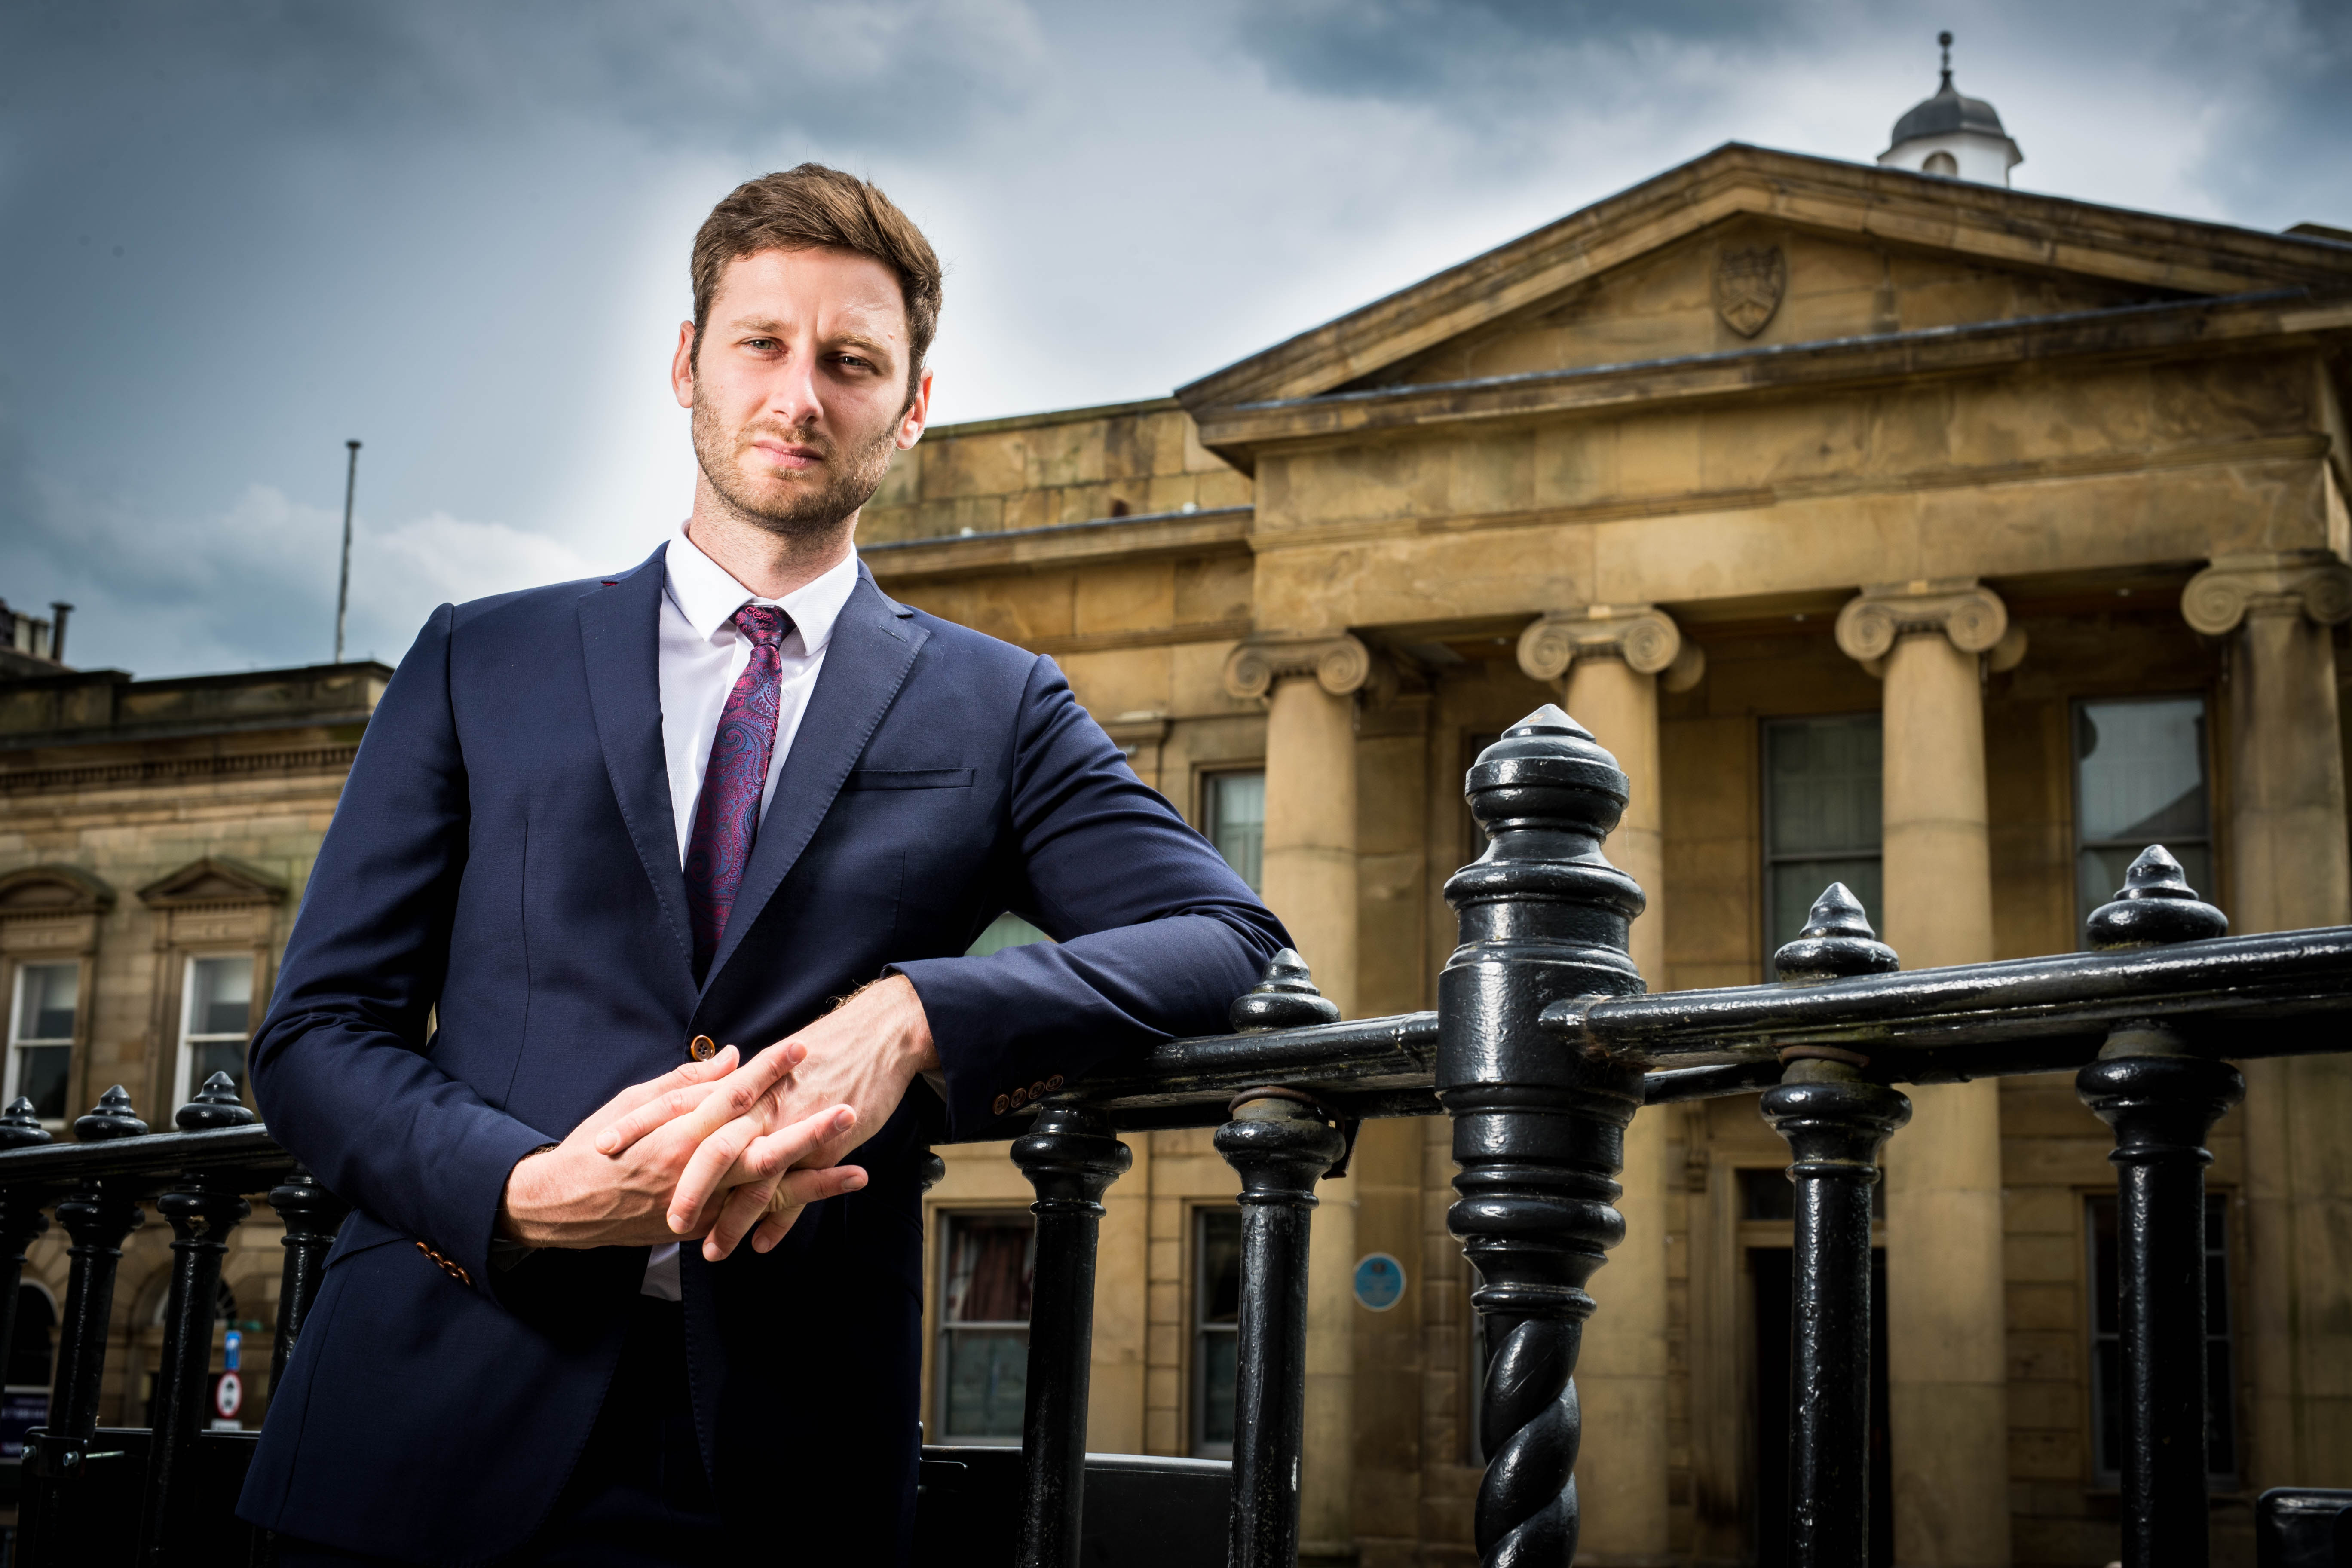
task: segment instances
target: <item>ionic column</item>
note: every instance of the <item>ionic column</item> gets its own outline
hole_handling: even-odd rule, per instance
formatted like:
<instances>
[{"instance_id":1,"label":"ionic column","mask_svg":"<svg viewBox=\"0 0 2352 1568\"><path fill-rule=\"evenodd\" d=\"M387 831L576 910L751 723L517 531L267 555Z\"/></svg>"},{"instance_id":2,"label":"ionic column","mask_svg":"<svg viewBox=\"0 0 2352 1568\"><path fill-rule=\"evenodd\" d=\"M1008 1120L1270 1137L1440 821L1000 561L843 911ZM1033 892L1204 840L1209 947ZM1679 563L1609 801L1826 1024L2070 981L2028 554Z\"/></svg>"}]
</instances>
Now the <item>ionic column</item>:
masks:
<instances>
[{"instance_id":1,"label":"ionic column","mask_svg":"<svg viewBox=\"0 0 2352 1568\"><path fill-rule=\"evenodd\" d=\"M2342 741L2330 626L2352 618L2352 569L2327 552L2216 557L2184 590L2183 615L2198 633L2231 638L2224 704L2229 807L2222 857L2232 929L2246 935L2352 921L2352 858L2347 849ZM2352 1122L2352 1058L2312 1057L2246 1062L2243 1124L2250 1288L2238 1293L2246 1313L2248 1469L2252 1486L2352 1487L2352 1165L2330 1154Z\"/></svg>"},{"instance_id":2,"label":"ionic column","mask_svg":"<svg viewBox=\"0 0 2352 1568\"><path fill-rule=\"evenodd\" d=\"M1225 680L1229 694L1267 703L1262 895L1313 971L1318 988L1349 1016L1356 1016L1358 965L1357 781L1355 750L1355 696L1371 674L1370 653L1356 637L1342 635L1311 638L1262 637L1242 644L1226 661ZM1311 1231L1299 1530L1301 1561L1341 1559L1352 1552L1353 1313L1350 1282L1356 1249L1354 1184L1345 1177L1322 1183Z\"/></svg>"},{"instance_id":3,"label":"ionic column","mask_svg":"<svg viewBox=\"0 0 2352 1568\"><path fill-rule=\"evenodd\" d=\"M2010 1562L2005 1302L1998 1082L1916 1088L1909 1130L1889 1146L1886 1231L1892 1486L1896 1562L1909 1568L1989 1568ZM1993 958L1980 663L2008 635L2006 606L1990 591L1967 579L1871 586L1843 608L1835 628L1840 649L1883 675L1884 938L1913 970Z\"/></svg>"},{"instance_id":4,"label":"ionic column","mask_svg":"<svg viewBox=\"0 0 2352 1568\"><path fill-rule=\"evenodd\" d=\"M1619 1208L1627 1217L1627 1235L1588 1289L1599 1310L1586 1327L1578 1373L1579 1391L1591 1429L1611 1436L1584 1449L1576 1475L1583 1503L1582 1553L1596 1563L1664 1561L1669 1554L1667 1398L1666 1117L1635 1117L1625 1135ZM1606 853L1648 896L1647 909L1630 929L1630 952L1649 989L1664 988L1664 887L1658 690L1686 690L1704 675L1704 655L1665 614L1649 605L1596 605L1543 616L1528 626L1518 643L1521 671L1562 691L1565 708L1614 757L1628 779L1629 805L1606 841Z\"/></svg>"}]
</instances>

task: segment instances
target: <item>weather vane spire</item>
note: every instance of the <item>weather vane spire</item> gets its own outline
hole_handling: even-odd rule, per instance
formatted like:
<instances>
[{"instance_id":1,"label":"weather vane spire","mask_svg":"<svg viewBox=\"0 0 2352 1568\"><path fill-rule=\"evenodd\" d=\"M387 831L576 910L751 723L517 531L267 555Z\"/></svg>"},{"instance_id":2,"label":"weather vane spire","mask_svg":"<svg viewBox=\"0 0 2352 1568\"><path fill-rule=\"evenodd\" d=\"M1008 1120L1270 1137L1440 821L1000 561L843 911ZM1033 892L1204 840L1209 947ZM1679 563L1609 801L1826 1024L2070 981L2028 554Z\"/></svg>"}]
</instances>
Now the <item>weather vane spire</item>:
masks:
<instances>
[{"instance_id":1,"label":"weather vane spire","mask_svg":"<svg viewBox=\"0 0 2352 1568\"><path fill-rule=\"evenodd\" d=\"M1950 47L1953 42L1953 35L1948 29L1938 33L1938 42L1942 51L1939 91L1948 91L1952 89L1952 77Z\"/></svg>"}]
</instances>

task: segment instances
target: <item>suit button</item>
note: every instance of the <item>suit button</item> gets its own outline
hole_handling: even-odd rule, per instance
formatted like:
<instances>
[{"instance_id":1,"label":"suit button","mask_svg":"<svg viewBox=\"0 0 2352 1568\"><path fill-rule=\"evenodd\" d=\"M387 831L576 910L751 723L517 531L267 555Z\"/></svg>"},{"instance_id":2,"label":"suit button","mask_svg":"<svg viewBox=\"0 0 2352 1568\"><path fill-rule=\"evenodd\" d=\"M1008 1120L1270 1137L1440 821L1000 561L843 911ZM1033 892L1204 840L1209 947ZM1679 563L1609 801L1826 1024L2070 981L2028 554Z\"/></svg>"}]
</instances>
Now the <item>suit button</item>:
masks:
<instances>
[{"instance_id":1,"label":"suit button","mask_svg":"<svg viewBox=\"0 0 2352 1568\"><path fill-rule=\"evenodd\" d=\"M718 1048L711 1037L706 1035L698 1035L688 1043L688 1049L689 1055L695 1061L708 1061L715 1056Z\"/></svg>"},{"instance_id":2,"label":"suit button","mask_svg":"<svg viewBox=\"0 0 2352 1568\"><path fill-rule=\"evenodd\" d=\"M1016 1087L1010 1094L1010 1103L1012 1107L1016 1109L1026 1103L1027 1094L1025 1089Z\"/></svg>"},{"instance_id":3,"label":"suit button","mask_svg":"<svg viewBox=\"0 0 2352 1568\"><path fill-rule=\"evenodd\" d=\"M1047 1086L1042 1079L1030 1086L1030 1096L1033 1100L1042 1097L1046 1091Z\"/></svg>"},{"instance_id":4,"label":"suit button","mask_svg":"<svg viewBox=\"0 0 2352 1568\"><path fill-rule=\"evenodd\" d=\"M1011 1102L1007 1095L1000 1094L994 1100L992 1106L992 1113L999 1116L1006 1114L1011 1108Z\"/></svg>"},{"instance_id":5,"label":"suit button","mask_svg":"<svg viewBox=\"0 0 2352 1568\"><path fill-rule=\"evenodd\" d=\"M1061 1089L1065 1081L1064 1078L1057 1074L1050 1077L1045 1080L1044 1087L1046 1091L1054 1091Z\"/></svg>"}]
</instances>

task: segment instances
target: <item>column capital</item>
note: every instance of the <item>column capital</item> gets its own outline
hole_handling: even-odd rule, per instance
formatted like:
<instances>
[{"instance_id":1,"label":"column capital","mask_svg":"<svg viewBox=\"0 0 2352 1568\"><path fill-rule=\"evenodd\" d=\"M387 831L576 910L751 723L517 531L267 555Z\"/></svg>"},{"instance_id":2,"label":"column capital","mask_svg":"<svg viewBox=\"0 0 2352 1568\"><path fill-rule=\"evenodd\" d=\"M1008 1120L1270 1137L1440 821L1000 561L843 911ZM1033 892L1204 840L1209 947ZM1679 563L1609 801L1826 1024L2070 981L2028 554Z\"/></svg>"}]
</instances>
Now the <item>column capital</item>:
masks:
<instances>
[{"instance_id":1,"label":"column capital","mask_svg":"<svg viewBox=\"0 0 2352 1568\"><path fill-rule=\"evenodd\" d=\"M1841 609L1834 630L1838 647L1846 656L1869 665L1886 657L1900 636L1918 632L1941 632L1961 653L1982 654L1993 651L2009 632L2008 613L2000 596L1972 578L1947 578L1866 585Z\"/></svg>"},{"instance_id":2,"label":"column capital","mask_svg":"<svg viewBox=\"0 0 2352 1568\"><path fill-rule=\"evenodd\" d=\"M1369 648L1356 637L1343 633L1334 636L1306 637L1270 636L1254 637L1236 647L1226 661L1223 673L1226 693L1241 700L1264 700L1280 679L1312 676L1332 696L1347 696L1364 687L1372 671Z\"/></svg>"},{"instance_id":3,"label":"column capital","mask_svg":"<svg viewBox=\"0 0 2352 1568\"><path fill-rule=\"evenodd\" d=\"M2352 620L2352 568L2329 551L2217 554L2184 588L2181 604L2183 616L2196 632L2220 637L2235 629L2249 613L2301 615L2324 626Z\"/></svg>"},{"instance_id":4,"label":"column capital","mask_svg":"<svg viewBox=\"0 0 2352 1568\"><path fill-rule=\"evenodd\" d=\"M1549 682L1562 679L1578 658L1620 658L1639 674L1664 674L1663 684L1671 691L1689 690L1705 675L1704 650L1685 641L1673 618L1651 605L1595 605L1542 615L1525 628L1517 644L1517 662L1523 672L1535 680Z\"/></svg>"}]
</instances>

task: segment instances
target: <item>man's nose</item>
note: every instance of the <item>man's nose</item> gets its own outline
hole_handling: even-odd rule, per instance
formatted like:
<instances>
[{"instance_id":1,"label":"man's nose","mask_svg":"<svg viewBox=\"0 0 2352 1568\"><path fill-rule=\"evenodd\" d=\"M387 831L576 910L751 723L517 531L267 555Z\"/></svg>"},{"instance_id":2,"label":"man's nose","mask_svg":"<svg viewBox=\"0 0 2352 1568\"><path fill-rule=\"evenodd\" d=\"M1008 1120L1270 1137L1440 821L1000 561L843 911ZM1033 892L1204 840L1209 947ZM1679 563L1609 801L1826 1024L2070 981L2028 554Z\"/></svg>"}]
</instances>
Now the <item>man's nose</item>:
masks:
<instances>
[{"instance_id":1,"label":"man's nose","mask_svg":"<svg viewBox=\"0 0 2352 1568\"><path fill-rule=\"evenodd\" d=\"M769 392L768 413L791 427L812 426L822 421L823 405L817 383L815 357L813 345L797 344L782 367Z\"/></svg>"}]
</instances>

